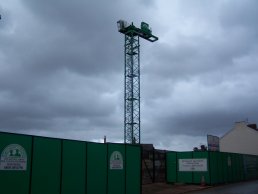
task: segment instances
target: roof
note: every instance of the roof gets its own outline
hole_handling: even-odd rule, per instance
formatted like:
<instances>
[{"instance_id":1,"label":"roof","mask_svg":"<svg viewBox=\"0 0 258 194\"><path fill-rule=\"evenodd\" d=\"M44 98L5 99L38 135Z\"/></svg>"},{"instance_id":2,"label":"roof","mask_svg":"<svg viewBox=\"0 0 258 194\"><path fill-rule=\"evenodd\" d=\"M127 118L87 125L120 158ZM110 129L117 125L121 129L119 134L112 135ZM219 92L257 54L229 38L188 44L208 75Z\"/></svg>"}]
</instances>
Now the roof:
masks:
<instances>
[{"instance_id":1,"label":"roof","mask_svg":"<svg viewBox=\"0 0 258 194\"><path fill-rule=\"evenodd\" d=\"M235 122L235 124L233 128L226 133L221 137L219 138L222 139L230 133L235 130L240 128L242 129L253 130L257 132L258 132L257 125L255 124L249 124L245 121L241 121L239 122Z\"/></svg>"},{"instance_id":2,"label":"roof","mask_svg":"<svg viewBox=\"0 0 258 194\"><path fill-rule=\"evenodd\" d=\"M241 121L239 122L235 122L235 126L221 137L219 138L222 139L229 134L234 131L238 129L245 129L251 131L257 132L257 136L258 134L258 130L256 126L256 124L247 124L247 122L245 121Z\"/></svg>"}]
</instances>

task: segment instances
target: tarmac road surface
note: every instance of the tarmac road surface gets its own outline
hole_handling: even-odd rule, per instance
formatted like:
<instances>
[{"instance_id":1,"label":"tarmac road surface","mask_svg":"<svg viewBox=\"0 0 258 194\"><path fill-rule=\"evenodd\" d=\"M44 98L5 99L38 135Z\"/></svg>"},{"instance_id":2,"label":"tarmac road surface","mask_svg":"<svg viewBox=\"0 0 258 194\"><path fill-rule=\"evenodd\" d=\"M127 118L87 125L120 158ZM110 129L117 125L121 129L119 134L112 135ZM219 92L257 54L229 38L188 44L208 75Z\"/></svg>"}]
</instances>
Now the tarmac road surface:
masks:
<instances>
[{"instance_id":1,"label":"tarmac road surface","mask_svg":"<svg viewBox=\"0 0 258 194\"><path fill-rule=\"evenodd\" d=\"M251 181L238 183L230 184L227 185L217 186L203 190L195 191L189 193L194 194L258 194L258 180L254 181Z\"/></svg>"}]
</instances>

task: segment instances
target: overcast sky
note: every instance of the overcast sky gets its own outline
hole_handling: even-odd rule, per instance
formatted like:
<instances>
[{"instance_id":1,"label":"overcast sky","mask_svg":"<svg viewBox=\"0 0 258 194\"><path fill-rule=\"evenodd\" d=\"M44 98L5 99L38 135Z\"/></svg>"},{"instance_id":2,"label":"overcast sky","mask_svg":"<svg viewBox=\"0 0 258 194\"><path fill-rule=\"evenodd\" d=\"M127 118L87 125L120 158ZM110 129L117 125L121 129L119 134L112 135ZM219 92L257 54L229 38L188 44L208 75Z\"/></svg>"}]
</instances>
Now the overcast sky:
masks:
<instances>
[{"instance_id":1,"label":"overcast sky","mask_svg":"<svg viewBox=\"0 0 258 194\"><path fill-rule=\"evenodd\" d=\"M0 0L0 13L3 17L0 21L0 131L94 141L102 141L105 134L108 141L123 142L124 64L124 36L117 31L116 23L120 18L139 26L141 21L149 23L152 28L153 34L159 37L159 41L152 43L141 39L141 113L142 143L153 143L156 148L172 150L190 150L194 147L206 143L206 134L221 136L233 127L234 122L247 120L251 123L258 123L258 1L254 0L206 0L196 0L192 1L182 0L75 0Z\"/></svg>"}]
</instances>

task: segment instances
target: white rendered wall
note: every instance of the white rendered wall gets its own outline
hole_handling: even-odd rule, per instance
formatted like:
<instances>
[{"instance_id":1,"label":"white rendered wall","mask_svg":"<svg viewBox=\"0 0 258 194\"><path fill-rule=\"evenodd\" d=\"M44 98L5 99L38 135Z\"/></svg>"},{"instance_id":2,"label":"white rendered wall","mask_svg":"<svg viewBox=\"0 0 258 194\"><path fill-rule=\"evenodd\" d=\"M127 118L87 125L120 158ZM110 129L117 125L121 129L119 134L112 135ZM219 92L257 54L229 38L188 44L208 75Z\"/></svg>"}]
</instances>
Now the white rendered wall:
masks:
<instances>
[{"instance_id":1,"label":"white rendered wall","mask_svg":"<svg viewBox=\"0 0 258 194\"><path fill-rule=\"evenodd\" d=\"M245 122L240 122L242 123L236 123L233 129L220 138L220 151L225 152L229 152L247 154L258 155L258 131L255 130L251 128L247 127Z\"/></svg>"}]
</instances>

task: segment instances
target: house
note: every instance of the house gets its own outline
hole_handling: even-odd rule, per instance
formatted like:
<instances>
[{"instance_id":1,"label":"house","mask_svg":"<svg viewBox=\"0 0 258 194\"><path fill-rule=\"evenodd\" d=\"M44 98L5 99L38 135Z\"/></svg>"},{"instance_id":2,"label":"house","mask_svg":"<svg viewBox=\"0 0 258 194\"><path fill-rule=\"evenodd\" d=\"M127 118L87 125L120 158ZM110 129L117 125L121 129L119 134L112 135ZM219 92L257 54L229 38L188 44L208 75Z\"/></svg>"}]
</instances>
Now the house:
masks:
<instances>
[{"instance_id":1,"label":"house","mask_svg":"<svg viewBox=\"0 0 258 194\"><path fill-rule=\"evenodd\" d=\"M257 125L255 124L248 124L245 122L236 122L234 127L228 132L220 138L220 151L223 152L241 153L244 154L258 155L258 132Z\"/></svg>"}]
</instances>

